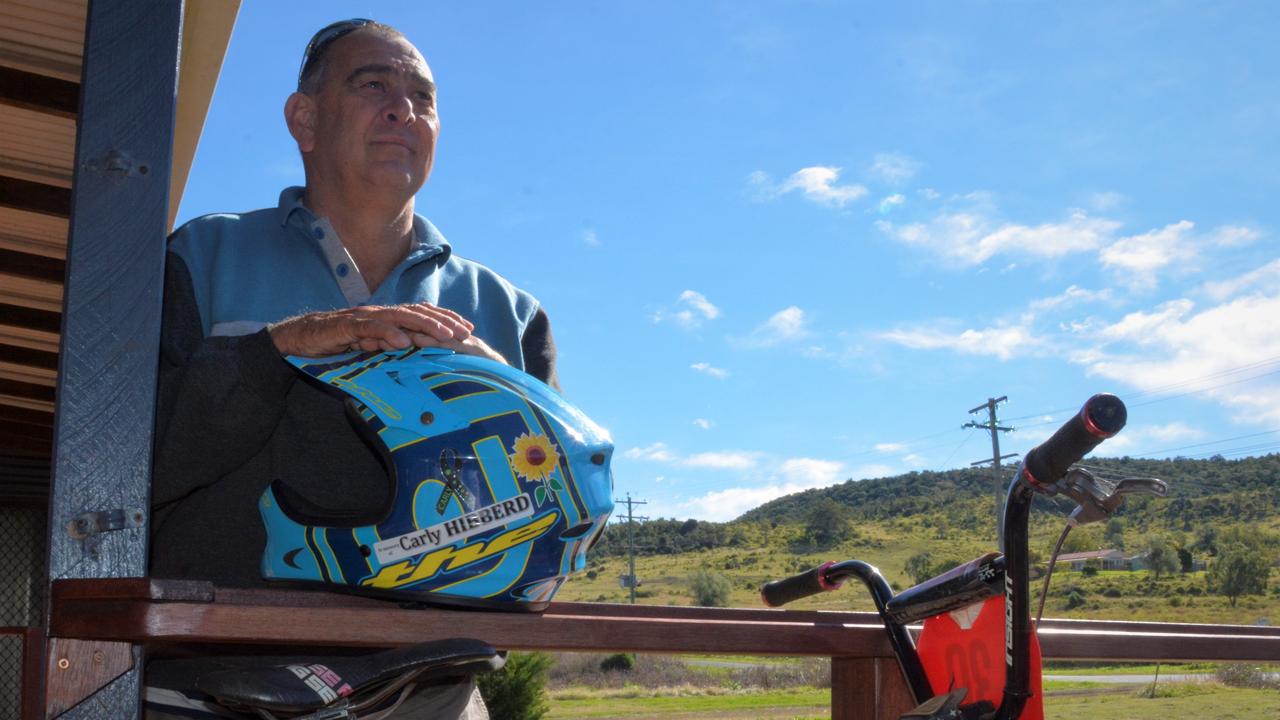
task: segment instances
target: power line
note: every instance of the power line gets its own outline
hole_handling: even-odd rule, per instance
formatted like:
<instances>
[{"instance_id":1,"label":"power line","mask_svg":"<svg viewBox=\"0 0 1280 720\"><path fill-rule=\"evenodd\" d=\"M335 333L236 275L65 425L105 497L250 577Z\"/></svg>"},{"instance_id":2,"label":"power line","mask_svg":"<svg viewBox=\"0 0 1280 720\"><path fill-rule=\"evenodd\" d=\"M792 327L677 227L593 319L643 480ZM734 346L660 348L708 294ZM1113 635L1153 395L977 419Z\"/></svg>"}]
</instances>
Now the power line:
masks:
<instances>
[{"instance_id":1,"label":"power line","mask_svg":"<svg viewBox=\"0 0 1280 720\"><path fill-rule=\"evenodd\" d=\"M625 500L615 499L615 503L623 503L627 504L628 548L629 574L627 578L627 585L630 591L630 603L635 605L637 580L635 570L635 519L647 520L646 516L637 518L633 513L633 506L647 504L647 502L632 500L629 492Z\"/></svg>"},{"instance_id":2,"label":"power line","mask_svg":"<svg viewBox=\"0 0 1280 720\"><path fill-rule=\"evenodd\" d=\"M1264 436L1280 432L1280 428L1267 431L1210 441L1180 446L1156 450L1146 451L1134 454L1140 456L1154 455L1207 446Z\"/></svg>"},{"instance_id":3,"label":"power line","mask_svg":"<svg viewBox=\"0 0 1280 720\"><path fill-rule=\"evenodd\" d=\"M997 419L997 405L1008 400L1006 395L999 398L988 398L987 402L969 410L970 414L977 413L986 408L988 416L988 423L967 422L962 428L980 428L989 430L992 443L992 456L990 460L993 468L993 484L995 503L994 508L998 519L1000 513L1002 484L1001 475L1001 460L1007 458L1016 456L1016 454L1001 455L999 447L999 432L1011 432L1015 428L999 426ZM986 464L987 460L972 462L971 466Z\"/></svg>"}]
</instances>

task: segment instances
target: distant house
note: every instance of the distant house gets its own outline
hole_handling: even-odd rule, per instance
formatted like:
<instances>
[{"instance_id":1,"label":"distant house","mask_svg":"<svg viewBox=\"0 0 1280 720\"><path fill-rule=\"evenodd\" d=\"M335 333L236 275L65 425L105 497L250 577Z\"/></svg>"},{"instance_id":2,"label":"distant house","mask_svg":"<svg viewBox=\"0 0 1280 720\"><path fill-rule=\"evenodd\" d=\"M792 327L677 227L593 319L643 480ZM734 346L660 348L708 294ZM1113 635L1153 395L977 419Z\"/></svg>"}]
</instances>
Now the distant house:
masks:
<instances>
[{"instance_id":1,"label":"distant house","mask_svg":"<svg viewBox=\"0 0 1280 720\"><path fill-rule=\"evenodd\" d=\"M1071 570L1080 571L1084 569L1088 561L1095 560L1099 562L1099 567L1104 570L1129 570L1140 569L1145 566L1141 557L1126 556L1124 552L1116 549L1107 549L1094 551L1074 553L1066 553L1059 555L1058 560L1059 565L1067 565Z\"/></svg>"}]
</instances>

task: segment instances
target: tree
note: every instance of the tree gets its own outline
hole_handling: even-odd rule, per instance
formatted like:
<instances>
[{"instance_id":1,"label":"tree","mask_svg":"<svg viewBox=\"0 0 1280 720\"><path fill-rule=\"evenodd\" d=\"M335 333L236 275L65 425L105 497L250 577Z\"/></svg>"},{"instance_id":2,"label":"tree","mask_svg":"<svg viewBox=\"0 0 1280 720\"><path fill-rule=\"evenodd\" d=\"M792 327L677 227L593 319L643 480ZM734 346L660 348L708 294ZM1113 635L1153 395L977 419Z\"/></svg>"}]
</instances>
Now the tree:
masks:
<instances>
[{"instance_id":1,"label":"tree","mask_svg":"<svg viewBox=\"0 0 1280 720\"><path fill-rule=\"evenodd\" d=\"M804 522L806 529L805 535L810 544L816 547L830 547L848 538L850 534L850 527L846 514L846 508L839 503L827 497L815 503L805 515Z\"/></svg>"},{"instance_id":2,"label":"tree","mask_svg":"<svg viewBox=\"0 0 1280 720\"><path fill-rule=\"evenodd\" d=\"M1104 544L1111 548L1123 550L1125 548L1124 533L1124 524L1121 519L1112 517L1107 522L1103 540Z\"/></svg>"},{"instance_id":3,"label":"tree","mask_svg":"<svg viewBox=\"0 0 1280 720\"><path fill-rule=\"evenodd\" d=\"M689 581L694 600L697 605L707 607L727 607L731 588L731 584L727 577L719 573L704 568L696 571L690 575Z\"/></svg>"},{"instance_id":4,"label":"tree","mask_svg":"<svg viewBox=\"0 0 1280 720\"><path fill-rule=\"evenodd\" d=\"M1191 548L1204 552L1212 557L1217 554L1217 549L1218 533L1216 525L1212 523L1206 523L1200 527L1197 533L1197 538L1195 543Z\"/></svg>"},{"instance_id":5,"label":"tree","mask_svg":"<svg viewBox=\"0 0 1280 720\"><path fill-rule=\"evenodd\" d=\"M1148 566L1148 571L1158 580L1161 574L1175 572L1179 566L1177 554L1164 537L1156 535L1152 537L1146 551L1146 559Z\"/></svg>"},{"instance_id":6,"label":"tree","mask_svg":"<svg viewBox=\"0 0 1280 720\"><path fill-rule=\"evenodd\" d=\"M918 584L931 577L933 573L933 558L931 554L927 552L923 552L912 556L907 560L904 566L904 571L912 580L912 584Z\"/></svg>"},{"instance_id":7,"label":"tree","mask_svg":"<svg viewBox=\"0 0 1280 720\"><path fill-rule=\"evenodd\" d=\"M1239 543L1219 546L1217 559L1210 565L1207 577L1207 583L1210 590L1227 597L1232 607L1236 606L1237 599L1242 595L1264 593L1270 573L1270 567L1263 553Z\"/></svg>"},{"instance_id":8,"label":"tree","mask_svg":"<svg viewBox=\"0 0 1280 720\"><path fill-rule=\"evenodd\" d=\"M545 689L553 659L549 654L540 652L526 653L514 652L509 655L503 670L477 675L477 684L491 717L518 720L541 720L550 709Z\"/></svg>"}]
</instances>

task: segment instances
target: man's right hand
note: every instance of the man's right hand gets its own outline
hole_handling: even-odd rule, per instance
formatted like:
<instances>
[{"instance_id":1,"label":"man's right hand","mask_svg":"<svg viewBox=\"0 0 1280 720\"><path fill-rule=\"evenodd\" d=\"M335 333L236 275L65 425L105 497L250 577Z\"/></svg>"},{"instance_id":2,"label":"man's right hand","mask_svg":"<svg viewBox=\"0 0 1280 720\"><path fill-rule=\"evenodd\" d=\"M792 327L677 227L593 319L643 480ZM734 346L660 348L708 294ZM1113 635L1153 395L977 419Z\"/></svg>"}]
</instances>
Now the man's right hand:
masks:
<instances>
[{"instance_id":1,"label":"man's right hand","mask_svg":"<svg viewBox=\"0 0 1280 720\"><path fill-rule=\"evenodd\" d=\"M474 325L453 311L425 303L391 306L366 306L300 315L269 326L269 332L276 348L283 355L295 355L303 357L322 357L358 349L366 352L399 350L414 345L428 344L427 338L443 344L468 339Z\"/></svg>"}]
</instances>

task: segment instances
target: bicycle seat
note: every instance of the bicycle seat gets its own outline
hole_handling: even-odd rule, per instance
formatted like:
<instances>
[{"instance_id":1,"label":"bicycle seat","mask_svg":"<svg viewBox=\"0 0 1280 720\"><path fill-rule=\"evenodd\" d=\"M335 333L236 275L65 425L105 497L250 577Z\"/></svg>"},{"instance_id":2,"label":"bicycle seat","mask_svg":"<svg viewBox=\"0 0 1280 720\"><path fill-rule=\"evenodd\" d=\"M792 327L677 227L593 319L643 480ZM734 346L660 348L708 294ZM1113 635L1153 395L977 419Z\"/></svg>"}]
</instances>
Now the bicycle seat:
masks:
<instances>
[{"instance_id":1,"label":"bicycle seat","mask_svg":"<svg viewBox=\"0 0 1280 720\"><path fill-rule=\"evenodd\" d=\"M363 656L310 657L305 663L273 664L266 657L262 666L217 671L198 677L196 687L228 708L294 713L315 711L340 702L371 695L370 702L377 702L402 689L410 682L423 678L460 677L500 669L506 661L490 645L477 639L457 638L424 643Z\"/></svg>"}]
</instances>

